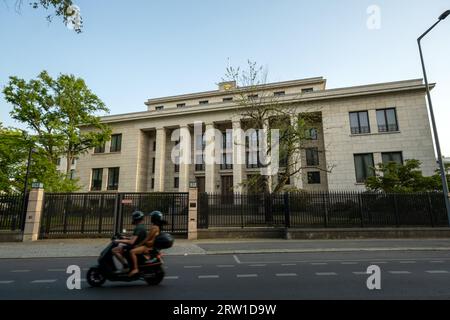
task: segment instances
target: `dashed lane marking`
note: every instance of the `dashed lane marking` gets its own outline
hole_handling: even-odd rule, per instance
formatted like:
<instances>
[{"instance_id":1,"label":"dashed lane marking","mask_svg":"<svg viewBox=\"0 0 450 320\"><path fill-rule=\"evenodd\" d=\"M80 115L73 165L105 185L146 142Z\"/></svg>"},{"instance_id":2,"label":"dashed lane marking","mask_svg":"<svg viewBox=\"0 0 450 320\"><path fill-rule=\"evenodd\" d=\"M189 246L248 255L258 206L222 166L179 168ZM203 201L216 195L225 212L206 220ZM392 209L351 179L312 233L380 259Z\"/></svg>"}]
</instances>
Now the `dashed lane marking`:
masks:
<instances>
[{"instance_id":1,"label":"dashed lane marking","mask_svg":"<svg viewBox=\"0 0 450 320\"><path fill-rule=\"evenodd\" d=\"M53 283L57 281L57 279L44 279L42 280L35 280L30 282L34 284L47 283Z\"/></svg>"},{"instance_id":2,"label":"dashed lane marking","mask_svg":"<svg viewBox=\"0 0 450 320\"><path fill-rule=\"evenodd\" d=\"M198 278L201 279L215 279L219 278L219 275L199 275Z\"/></svg>"},{"instance_id":3,"label":"dashed lane marking","mask_svg":"<svg viewBox=\"0 0 450 320\"><path fill-rule=\"evenodd\" d=\"M167 276L163 279L168 280L175 280L179 279L179 276Z\"/></svg>"},{"instance_id":4,"label":"dashed lane marking","mask_svg":"<svg viewBox=\"0 0 450 320\"><path fill-rule=\"evenodd\" d=\"M433 274L448 274L449 272L445 270L429 270L427 271L426 272L426 273Z\"/></svg>"},{"instance_id":5,"label":"dashed lane marking","mask_svg":"<svg viewBox=\"0 0 450 320\"><path fill-rule=\"evenodd\" d=\"M295 273L277 273L276 276L279 277L295 277L298 275Z\"/></svg>"},{"instance_id":6,"label":"dashed lane marking","mask_svg":"<svg viewBox=\"0 0 450 320\"><path fill-rule=\"evenodd\" d=\"M239 278L255 278L259 276L256 274L237 274L236 277Z\"/></svg>"},{"instance_id":7,"label":"dashed lane marking","mask_svg":"<svg viewBox=\"0 0 450 320\"><path fill-rule=\"evenodd\" d=\"M334 272L317 272L316 275L319 276L335 276L338 274Z\"/></svg>"},{"instance_id":8,"label":"dashed lane marking","mask_svg":"<svg viewBox=\"0 0 450 320\"><path fill-rule=\"evenodd\" d=\"M10 284L14 282L13 280L2 280L4 281L0 281L0 284Z\"/></svg>"}]
</instances>

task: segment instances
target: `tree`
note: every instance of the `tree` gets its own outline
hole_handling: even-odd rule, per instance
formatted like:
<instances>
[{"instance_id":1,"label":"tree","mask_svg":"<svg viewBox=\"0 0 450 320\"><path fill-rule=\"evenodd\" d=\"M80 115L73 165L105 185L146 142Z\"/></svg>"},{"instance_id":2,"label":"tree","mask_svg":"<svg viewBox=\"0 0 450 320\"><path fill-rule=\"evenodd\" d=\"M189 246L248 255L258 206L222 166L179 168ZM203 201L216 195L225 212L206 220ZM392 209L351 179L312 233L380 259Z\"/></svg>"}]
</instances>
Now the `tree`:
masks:
<instances>
[{"instance_id":1,"label":"tree","mask_svg":"<svg viewBox=\"0 0 450 320\"><path fill-rule=\"evenodd\" d=\"M42 8L47 11L53 12L47 16L47 21L52 22L54 16L62 17L65 25L70 25L77 33L81 33L82 29L82 19L79 13L78 8L74 5L72 0L36 0L29 3L34 9ZM15 5L16 11L20 12L23 4L23 0L15 0Z\"/></svg>"},{"instance_id":2,"label":"tree","mask_svg":"<svg viewBox=\"0 0 450 320\"><path fill-rule=\"evenodd\" d=\"M397 192L417 192L440 191L442 190L442 185L439 174L430 177L425 177L420 169L421 163L419 160L412 159L410 160L406 160L404 164L400 164L395 162L381 163L375 168L375 176L369 177L366 182L366 188L370 191Z\"/></svg>"},{"instance_id":3,"label":"tree","mask_svg":"<svg viewBox=\"0 0 450 320\"><path fill-rule=\"evenodd\" d=\"M273 94L273 90L264 88L267 82L267 72L263 67L252 61L248 61L247 69L243 70L239 67L228 67L223 81L234 81L238 86L236 93L236 101L238 105L238 115L245 123L246 128L252 128L258 130L265 129L279 129L279 144L275 146L270 146L271 132L268 132L268 141L263 142L267 147L262 151L268 158L272 151L272 147L277 147L279 151L279 158L280 170L279 179L275 179L275 183L271 182L270 175L260 175L250 178L243 182L243 186L261 192L267 192L271 191L275 193L282 191L293 176L301 173L305 167L302 163L302 151L310 144L312 129L318 135L318 127L321 123L321 113L316 110L312 111L305 107L299 112L299 103L284 103L279 96ZM269 160L258 165L262 168L269 168L272 164ZM317 166L317 170L328 171L327 166ZM318 149L319 154L325 151Z\"/></svg>"},{"instance_id":4,"label":"tree","mask_svg":"<svg viewBox=\"0 0 450 320\"><path fill-rule=\"evenodd\" d=\"M35 79L28 81L15 77L10 77L10 81L3 91L6 100L14 106L10 114L12 118L26 125L31 131L37 146L42 149L41 153L49 163L56 164L58 158L64 156L67 160L66 174L70 174L70 165L73 159L85 153L91 148L103 145L110 138L111 132L109 127L101 123L97 113L102 112L109 112L108 108L104 104L87 86L83 80L72 75L59 74L58 79L54 79L45 70ZM80 126L86 126L92 129L88 132L80 132Z\"/></svg>"}]
</instances>

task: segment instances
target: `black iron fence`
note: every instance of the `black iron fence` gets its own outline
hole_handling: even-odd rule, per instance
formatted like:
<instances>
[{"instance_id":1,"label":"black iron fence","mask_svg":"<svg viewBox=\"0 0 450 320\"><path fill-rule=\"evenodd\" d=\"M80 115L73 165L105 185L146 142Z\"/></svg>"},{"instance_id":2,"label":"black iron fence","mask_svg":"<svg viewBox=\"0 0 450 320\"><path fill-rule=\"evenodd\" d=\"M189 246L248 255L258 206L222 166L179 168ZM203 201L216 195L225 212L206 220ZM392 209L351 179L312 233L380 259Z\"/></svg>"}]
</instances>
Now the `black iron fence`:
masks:
<instances>
[{"instance_id":1,"label":"black iron fence","mask_svg":"<svg viewBox=\"0 0 450 320\"><path fill-rule=\"evenodd\" d=\"M401 227L426 226L430 227L449 226L442 193L387 194L383 193L353 192L304 192L300 193L270 194L236 194L224 195L203 193L199 195L199 213L198 228L219 227L292 227L305 228L390 227Z\"/></svg>"},{"instance_id":2,"label":"black iron fence","mask_svg":"<svg viewBox=\"0 0 450 320\"><path fill-rule=\"evenodd\" d=\"M43 214L41 221L40 238L87 237L108 237L117 232L121 232L125 229L130 232L133 227L131 221L131 213L137 209L146 213L156 210L163 212L168 224L165 229L174 233L187 233L188 207L187 209L188 193L45 193ZM150 224L150 219L146 218L146 223Z\"/></svg>"},{"instance_id":3,"label":"black iron fence","mask_svg":"<svg viewBox=\"0 0 450 320\"><path fill-rule=\"evenodd\" d=\"M0 195L0 231L19 231L23 229L24 217L24 210L23 205L24 201L23 195Z\"/></svg>"}]
</instances>

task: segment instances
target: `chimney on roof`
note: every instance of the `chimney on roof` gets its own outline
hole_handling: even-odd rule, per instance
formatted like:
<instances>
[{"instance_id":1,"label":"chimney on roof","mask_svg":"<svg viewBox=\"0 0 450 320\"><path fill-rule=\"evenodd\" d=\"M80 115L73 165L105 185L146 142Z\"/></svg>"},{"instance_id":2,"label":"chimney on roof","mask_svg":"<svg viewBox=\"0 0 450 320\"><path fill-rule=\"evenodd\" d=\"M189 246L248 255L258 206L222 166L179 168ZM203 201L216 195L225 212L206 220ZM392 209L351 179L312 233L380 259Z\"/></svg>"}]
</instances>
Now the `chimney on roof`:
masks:
<instances>
[{"instance_id":1,"label":"chimney on roof","mask_svg":"<svg viewBox=\"0 0 450 320\"><path fill-rule=\"evenodd\" d=\"M219 91L228 91L236 89L236 81L225 81L227 82L222 82L218 84L219 87Z\"/></svg>"}]
</instances>

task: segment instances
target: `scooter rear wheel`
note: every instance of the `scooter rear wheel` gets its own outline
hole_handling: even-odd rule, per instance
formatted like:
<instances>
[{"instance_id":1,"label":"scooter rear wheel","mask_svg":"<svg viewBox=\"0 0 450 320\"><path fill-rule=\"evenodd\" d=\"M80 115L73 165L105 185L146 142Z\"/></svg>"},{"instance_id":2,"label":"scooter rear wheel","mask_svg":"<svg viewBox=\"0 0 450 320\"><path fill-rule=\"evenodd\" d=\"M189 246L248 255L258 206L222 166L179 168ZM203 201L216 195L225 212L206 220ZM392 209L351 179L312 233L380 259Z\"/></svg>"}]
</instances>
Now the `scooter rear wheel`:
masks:
<instances>
[{"instance_id":1,"label":"scooter rear wheel","mask_svg":"<svg viewBox=\"0 0 450 320\"><path fill-rule=\"evenodd\" d=\"M91 267L88 271L86 277L86 279L88 283L91 287L99 287L103 285L105 283L106 279L104 275L102 273L100 269L95 267Z\"/></svg>"}]
</instances>

